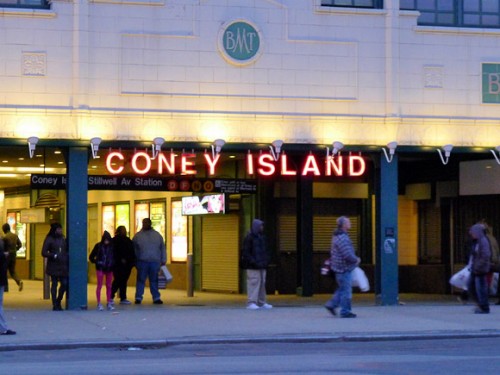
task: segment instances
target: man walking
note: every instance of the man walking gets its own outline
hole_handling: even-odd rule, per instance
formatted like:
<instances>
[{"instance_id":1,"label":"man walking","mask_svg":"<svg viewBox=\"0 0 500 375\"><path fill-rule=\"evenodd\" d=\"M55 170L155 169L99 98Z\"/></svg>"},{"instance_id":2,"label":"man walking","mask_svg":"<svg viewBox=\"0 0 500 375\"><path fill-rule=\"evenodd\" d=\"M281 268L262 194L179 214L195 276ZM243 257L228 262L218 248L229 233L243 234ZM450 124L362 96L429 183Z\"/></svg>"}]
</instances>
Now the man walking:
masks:
<instances>
[{"instance_id":1,"label":"man walking","mask_svg":"<svg viewBox=\"0 0 500 375\"><path fill-rule=\"evenodd\" d=\"M263 234L264 230L264 222L255 218L252 223L251 231L246 236L244 240L241 259L241 267L247 271L247 292L248 296L247 305L247 309L254 310L261 308L268 309L272 308L272 305L266 303L266 272L269 262L269 255L266 248L265 238Z\"/></svg>"},{"instance_id":2,"label":"man walking","mask_svg":"<svg viewBox=\"0 0 500 375\"><path fill-rule=\"evenodd\" d=\"M476 244L472 250L471 257L471 274L468 287L468 291L477 303L477 307L474 312L477 314L488 314L490 311L488 296L488 290L487 275L490 270L491 258L491 247L485 232L485 228L483 224L475 224L470 228L469 233L472 238L476 240Z\"/></svg>"},{"instance_id":3,"label":"man walking","mask_svg":"<svg viewBox=\"0 0 500 375\"><path fill-rule=\"evenodd\" d=\"M334 233L331 246L331 267L335 274L336 280L338 287L331 299L325 304L325 308L336 316L335 308L340 307L340 318L355 318L356 314L352 313L351 309L352 293L352 272L356 266L360 264L360 258L356 256L348 231L351 227L351 223L348 217L342 216L337 219L337 228Z\"/></svg>"},{"instance_id":4,"label":"man walking","mask_svg":"<svg viewBox=\"0 0 500 375\"><path fill-rule=\"evenodd\" d=\"M154 304L163 304L160 294L158 284L158 275L161 266L166 265L166 250L164 240L160 233L153 229L151 220L148 217L142 220L142 229L134 236L133 240L137 262L137 280L136 287L135 304L141 304L143 297L146 279L149 279L150 289Z\"/></svg>"},{"instance_id":5,"label":"man walking","mask_svg":"<svg viewBox=\"0 0 500 375\"><path fill-rule=\"evenodd\" d=\"M23 246L19 238L16 234L11 232L11 228L9 224L5 223L2 227L4 234L3 240L4 242L5 252L8 252L7 268L11 276L15 281L18 285L19 291L23 291L23 282L18 276L16 272L16 267L17 251Z\"/></svg>"},{"instance_id":6,"label":"man walking","mask_svg":"<svg viewBox=\"0 0 500 375\"><path fill-rule=\"evenodd\" d=\"M14 335L17 333L9 328L6 322L3 311L3 300L5 287L7 284L7 258L4 252L4 244L1 238L0 241L0 335Z\"/></svg>"}]
</instances>

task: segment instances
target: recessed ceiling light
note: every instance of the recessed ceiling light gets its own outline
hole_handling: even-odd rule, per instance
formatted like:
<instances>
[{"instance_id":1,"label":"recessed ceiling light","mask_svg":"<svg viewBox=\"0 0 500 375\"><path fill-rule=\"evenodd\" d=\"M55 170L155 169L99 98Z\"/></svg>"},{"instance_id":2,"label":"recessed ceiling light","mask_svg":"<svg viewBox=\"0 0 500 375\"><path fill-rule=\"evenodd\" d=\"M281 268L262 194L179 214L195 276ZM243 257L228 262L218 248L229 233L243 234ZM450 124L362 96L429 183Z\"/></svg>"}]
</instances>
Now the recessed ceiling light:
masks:
<instances>
[{"instance_id":1,"label":"recessed ceiling light","mask_svg":"<svg viewBox=\"0 0 500 375\"><path fill-rule=\"evenodd\" d=\"M8 163L8 160L2 160L2 163Z\"/></svg>"},{"instance_id":2,"label":"recessed ceiling light","mask_svg":"<svg viewBox=\"0 0 500 375\"><path fill-rule=\"evenodd\" d=\"M489 169L493 168L492 167L491 165L488 165L484 168Z\"/></svg>"},{"instance_id":3,"label":"recessed ceiling light","mask_svg":"<svg viewBox=\"0 0 500 375\"><path fill-rule=\"evenodd\" d=\"M45 164L40 164L40 167L45 167Z\"/></svg>"},{"instance_id":4,"label":"recessed ceiling light","mask_svg":"<svg viewBox=\"0 0 500 375\"><path fill-rule=\"evenodd\" d=\"M41 154L37 154L34 156L38 157L42 157L44 155Z\"/></svg>"},{"instance_id":5,"label":"recessed ceiling light","mask_svg":"<svg viewBox=\"0 0 500 375\"><path fill-rule=\"evenodd\" d=\"M54 154L61 154L61 151L60 150L56 150L55 152L54 150Z\"/></svg>"},{"instance_id":6,"label":"recessed ceiling light","mask_svg":"<svg viewBox=\"0 0 500 375\"><path fill-rule=\"evenodd\" d=\"M230 159L234 159L237 157L234 155L230 155L229 157Z\"/></svg>"},{"instance_id":7,"label":"recessed ceiling light","mask_svg":"<svg viewBox=\"0 0 500 375\"><path fill-rule=\"evenodd\" d=\"M92 165L92 169L96 169L98 167L94 165L93 167Z\"/></svg>"},{"instance_id":8,"label":"recessed ceiling light","mask_svg":"<svg viewBox=\"0 0 500 375\"><path fill-rule=\"evenodd\" d=\"M61 161L60 161L56 164L62 165L63 164L65 163Z\"/></svg>"},{"instance_id":9,"label":"recessed ceiling light","mask_svg":"<svg viewBox=\"0 0 500 375\"><path fill-rule=\"evenodd\" d=\"M19 161L22 161L26 159L23 157L18 158Z\"/></svg>"}]
</instances>

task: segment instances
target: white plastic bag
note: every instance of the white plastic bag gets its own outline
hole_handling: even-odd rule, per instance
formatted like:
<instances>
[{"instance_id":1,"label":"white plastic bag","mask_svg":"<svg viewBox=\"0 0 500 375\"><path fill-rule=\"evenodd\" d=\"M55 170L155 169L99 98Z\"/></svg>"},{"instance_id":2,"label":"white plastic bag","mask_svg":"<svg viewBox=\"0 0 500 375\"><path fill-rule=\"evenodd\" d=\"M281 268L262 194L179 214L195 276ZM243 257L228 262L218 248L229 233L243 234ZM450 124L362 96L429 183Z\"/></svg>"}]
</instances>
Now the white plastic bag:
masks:
<instances>
[{"instance_id":1,"label":"white plastic bag","mask_svg":"<svg viewBox=\"0 0 500 375\"><path fill-rule=\"evenodd\" d=\"M453 286L460 289L467 290L471 272L468 265L461 270L455 274L450 278L449 283Z\"/></svg>"},{"instance_id":2,"label":"white plastic bag","mask_svg":"<svg viewBox=\"0 0 500 375\"><path fill-rule=\"evenodd\" d=\"M492 296L497 296L499 280L499 273L493 273L489 287L489 294Z\"/></svg>"},{"instance_id":3,"label":"white plastic bag","mask_svg":"<svg viewBox=\"0 0 500 375\"><path fill-rule=\"evenodd\" d=\"M167 265L163 265L162 267L161 265L161 271L163 274L166 280L166 284L172 282L173 278L173 277L166 266Z\"/></svg>"},{"instance_id":4,"label":"white plastic bag","mask_svg":"<svg viewBox=\"0 0 500 375\"><path fill-rule=\"evenodd\" d=\"M359 287L362 292L366 292L370 290L370 287L368 279L366 275L363 270L359 267L356 267L352 272L352 286L355 287Z\"/></svg>"}]
</instances>

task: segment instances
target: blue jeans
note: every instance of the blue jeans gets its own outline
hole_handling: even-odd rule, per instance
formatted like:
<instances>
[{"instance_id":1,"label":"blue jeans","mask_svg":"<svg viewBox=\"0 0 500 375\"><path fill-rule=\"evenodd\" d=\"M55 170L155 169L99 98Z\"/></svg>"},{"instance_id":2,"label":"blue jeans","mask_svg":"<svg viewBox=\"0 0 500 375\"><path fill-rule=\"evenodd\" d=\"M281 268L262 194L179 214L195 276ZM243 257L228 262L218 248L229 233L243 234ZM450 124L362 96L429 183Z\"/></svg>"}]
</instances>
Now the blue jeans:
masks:
<instances>
[{"instance_id":1,"label":"blue jeans","mask_svg":"<svg viewBox=\"0 0 500 375\"><path fill-rule=\"evenodd\" d=\"M158 274L160 270L161 265L159 262L155 262L137 261L137 275L136 290L135 299L141 301L142 301L144 292L146 279L150 278L149 279L150 291L154 301L159 300L161 296L160 295L158 284Z\"/></svg>"},{"instance_id":2,"label":"blue jeans","mask_svg":"<svg viewBox=\"0 0 500 375\"><path fill-rule=\"evenodd\" d=\"M487 281L487 275L476 275L472 273L470 278L469 283L468 289L472 297L476 300L479 307L485 312L489 312L490 308L489 307L489 293Z\"/></svg>"},{"instance_id":3,"label":"blue jeans","mask_svg":"<svg viewBox=\"0 0 500 375\"><path fill-rule=\"evenodd\" d=\"M336 280L338 287L332 297L325 305L326 306L332 308L341 307L340 315L343 316L351 313L352 289L352 270L344 273L335 273Z\"/></svg>"},{"instance_id":4,"label":"blue jeans","mask_svg":"<svg viewBox=\"0 0 500 375\"><path fill-rule=\"evenodd\" d=\"M3 312L3 302L4 290L4 286L0 286L0 333L6 332L9 329L6 322Z\"/></svg>"}]
</instances>

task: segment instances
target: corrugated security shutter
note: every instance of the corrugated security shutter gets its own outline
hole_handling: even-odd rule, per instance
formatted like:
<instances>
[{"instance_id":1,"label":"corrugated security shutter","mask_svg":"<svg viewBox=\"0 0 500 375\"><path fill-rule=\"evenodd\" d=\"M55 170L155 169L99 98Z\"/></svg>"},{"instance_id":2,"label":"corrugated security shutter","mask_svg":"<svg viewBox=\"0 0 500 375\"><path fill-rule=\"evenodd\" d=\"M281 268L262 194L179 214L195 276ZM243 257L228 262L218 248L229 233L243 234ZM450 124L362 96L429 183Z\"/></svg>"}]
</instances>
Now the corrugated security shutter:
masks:
<instances>
[{"instance_id":1,"label":"corrugated security shutter","mask_svg":"<svg viewBox=\"0 0 500 375\"><path fill-rule=\"evenodd\" d=\"M336 227L336 221L339 216L314 216L313 221L313 251L317 252L330 251L331 241L333 233ZM359 252L359 218L355 216L349 217L351 224L351 228L348 232L356 252Z\"/></svg>"},{"instance_id":2,"label":"corrugated security shutter","mask_svg":"<svg viewBox=\"0 0 500 375\"><path fill-rule=\"evenodd\" d=\"M332 236L336 226L336 221L339 216L313 216L313 251L318 252L326 252L330 250ZM278 217L279 249L280 252L295 252L297 248L296 243L296 217L291 215L281 215ZM354 216L350 217L351 223L351 229L349 233L351 239L355 250L358 251L359 241L359 218Z\"/></svg>"},{"instance_id":3,"label":"corrugated security shutter","mask_svg":"<svg viewBox=\"0 0 500 375\"><path fill-rule=\"evenodd\" d=\"M216 215L203 217L202 222L202 289L209 291L218 291L238 293L239 289L239 219L237 215L226 215L214 216Z\"/></svg>"}]
</instances>

